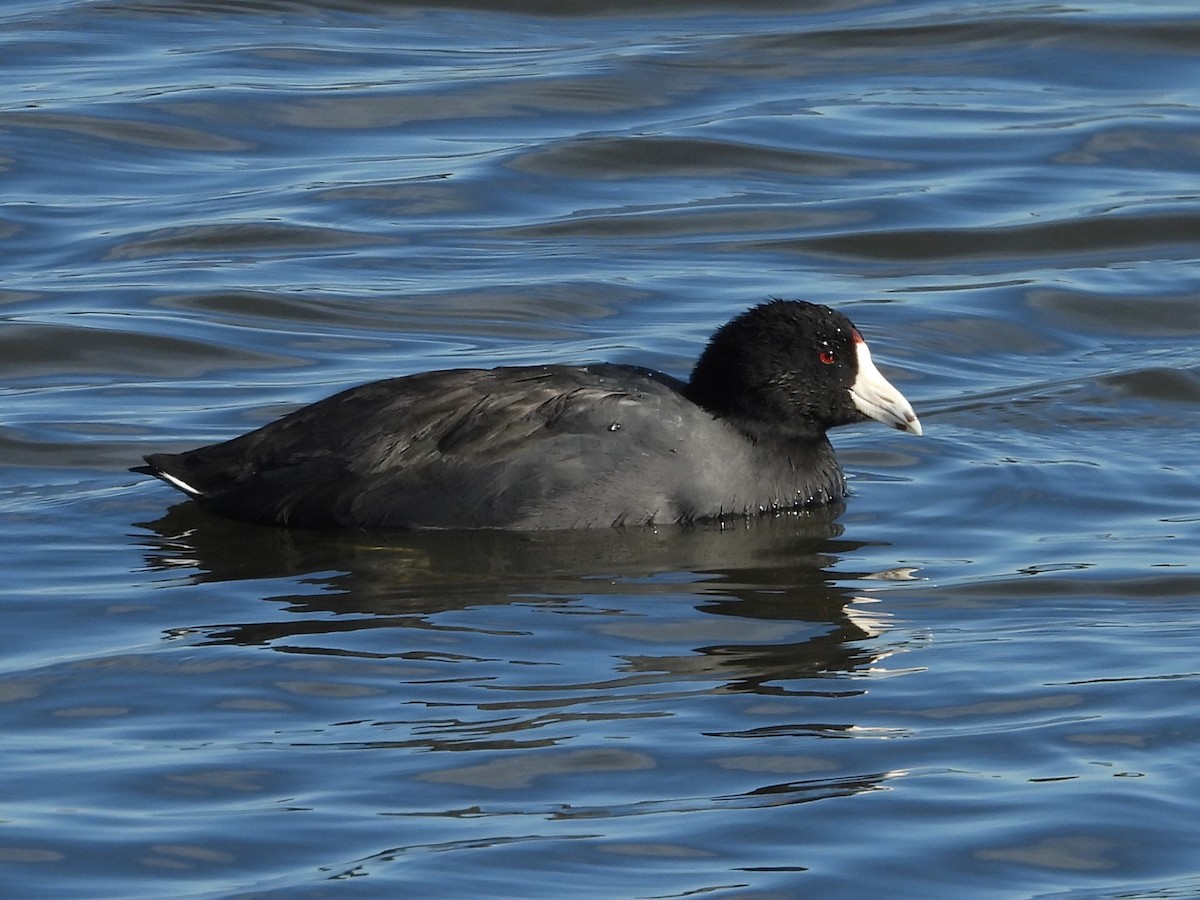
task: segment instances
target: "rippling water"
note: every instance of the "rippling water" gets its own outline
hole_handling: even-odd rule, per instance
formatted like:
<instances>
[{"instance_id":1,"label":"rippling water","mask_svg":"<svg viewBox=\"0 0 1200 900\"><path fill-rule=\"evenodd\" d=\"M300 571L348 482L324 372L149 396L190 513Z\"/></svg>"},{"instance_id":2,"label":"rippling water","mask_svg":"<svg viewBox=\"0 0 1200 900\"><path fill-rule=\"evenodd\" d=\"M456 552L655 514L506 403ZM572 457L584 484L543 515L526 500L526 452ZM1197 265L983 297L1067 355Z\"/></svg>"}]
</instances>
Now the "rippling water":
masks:
<instances>
[{"instance_id":1,"label":"rippling water","mask_svg":"<svg viewBox=\"0 0 1200 900\"><path fill-rule=\"evenodd\" d=\"M10 0L0 12L0 518L0 725L0 888L10 897L360 896L1185 897L1200 896L1197 749L1200 705L1197 451L1200 402L1199 16L1191 3L819 3L486 3ZM866 425L834 435L854 491L845 508L730 528L596 534L347 536L292 533L214 520L125 469L144 453L225 439L351 383L438 367L608 359L684 374L713 327L769 295L830 302L852 316L926 425L922 440Z\"/></svg>"}]
</instances>

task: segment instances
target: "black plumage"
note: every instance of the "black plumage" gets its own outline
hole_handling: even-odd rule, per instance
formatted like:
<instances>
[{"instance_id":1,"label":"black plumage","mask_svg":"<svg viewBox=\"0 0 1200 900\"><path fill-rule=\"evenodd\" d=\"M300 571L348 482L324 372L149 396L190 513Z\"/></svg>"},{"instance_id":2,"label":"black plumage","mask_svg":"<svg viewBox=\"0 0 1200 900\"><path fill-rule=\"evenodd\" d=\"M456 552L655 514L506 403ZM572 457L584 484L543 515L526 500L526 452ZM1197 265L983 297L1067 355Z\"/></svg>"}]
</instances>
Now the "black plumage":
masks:
<instances>
[{"instance_id":1,"label":"black plumage","mask_svg":"<svg viewBox=\"0 0 1200 900\"><path fill-rule=\"evenodd\" d=\"M308 528L558 528L677 523L795 508L831 501L845 494L843 475L824 430L871 416L918 434L921 429L906 400L875 371L861 338L846 317L826 307L795 301L773 301L745 312L714 334L687 383L648 369L612 364L447 370L378 381L336 394L235 439L178 454L151 454L137 471L160 477L215 513L238 519ZM867 383L878 398L862 400Z\"/></svg>"}]
</instances>

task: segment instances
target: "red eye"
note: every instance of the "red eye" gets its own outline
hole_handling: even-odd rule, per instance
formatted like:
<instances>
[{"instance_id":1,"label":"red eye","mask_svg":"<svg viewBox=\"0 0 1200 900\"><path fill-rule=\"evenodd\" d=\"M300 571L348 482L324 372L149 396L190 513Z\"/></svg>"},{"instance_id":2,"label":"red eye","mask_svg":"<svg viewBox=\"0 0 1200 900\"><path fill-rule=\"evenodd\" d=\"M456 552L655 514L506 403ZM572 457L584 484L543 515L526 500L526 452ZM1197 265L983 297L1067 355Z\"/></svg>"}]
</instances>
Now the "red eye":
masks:
<instances>
[{"instance_id":1,"label":"red eye","mask_svg":"<svg viewBox=\"0 0 1200 900\"><path fill-rule=\"evenodd\" d=\"M819 352L819 358L822 363L826 365L831 365L835 363L836 359L835 353L829 349L824 349Z\"/></svg>"}]
</instances>

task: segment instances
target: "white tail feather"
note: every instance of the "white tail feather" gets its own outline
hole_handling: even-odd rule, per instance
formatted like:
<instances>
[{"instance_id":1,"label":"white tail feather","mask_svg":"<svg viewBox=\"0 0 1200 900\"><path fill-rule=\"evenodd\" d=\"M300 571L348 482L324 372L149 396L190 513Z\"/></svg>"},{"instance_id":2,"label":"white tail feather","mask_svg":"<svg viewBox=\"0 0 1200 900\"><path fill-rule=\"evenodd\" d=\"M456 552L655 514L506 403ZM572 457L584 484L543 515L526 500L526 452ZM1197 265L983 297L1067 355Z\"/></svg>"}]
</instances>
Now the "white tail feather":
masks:
<instances>
[{"instance_id":1,"label":"white tail feather","mask_svg":"<svg viewBox=\"0 0 1200 900\"><path fill-rule=\"evenodd\" d=\"M202 496L202 492L176 477L164 471L156 471L157 476L169 483L180 490L194 497Z\"/></svg>"}]
</instances>

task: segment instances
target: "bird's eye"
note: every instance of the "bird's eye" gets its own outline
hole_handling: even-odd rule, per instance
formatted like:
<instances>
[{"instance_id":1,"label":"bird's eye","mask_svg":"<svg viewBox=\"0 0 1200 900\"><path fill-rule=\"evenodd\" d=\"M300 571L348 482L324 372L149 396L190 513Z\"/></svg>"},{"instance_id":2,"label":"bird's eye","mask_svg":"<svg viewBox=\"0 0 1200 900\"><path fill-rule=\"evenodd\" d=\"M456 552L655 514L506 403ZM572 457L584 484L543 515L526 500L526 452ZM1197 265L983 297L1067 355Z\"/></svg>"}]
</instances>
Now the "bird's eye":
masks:
<instances>
[{"instance_id":1,"label":"bird's eye","mask_svg":"<svg viewBox=\"0 0 1200 900\"><path fill-rule=\"evenodd\" d=\"M833 365L836 361L836 355L832 349L822 349L819 353L819 360L826 365Z\"/></svg>"}]
</instances>

